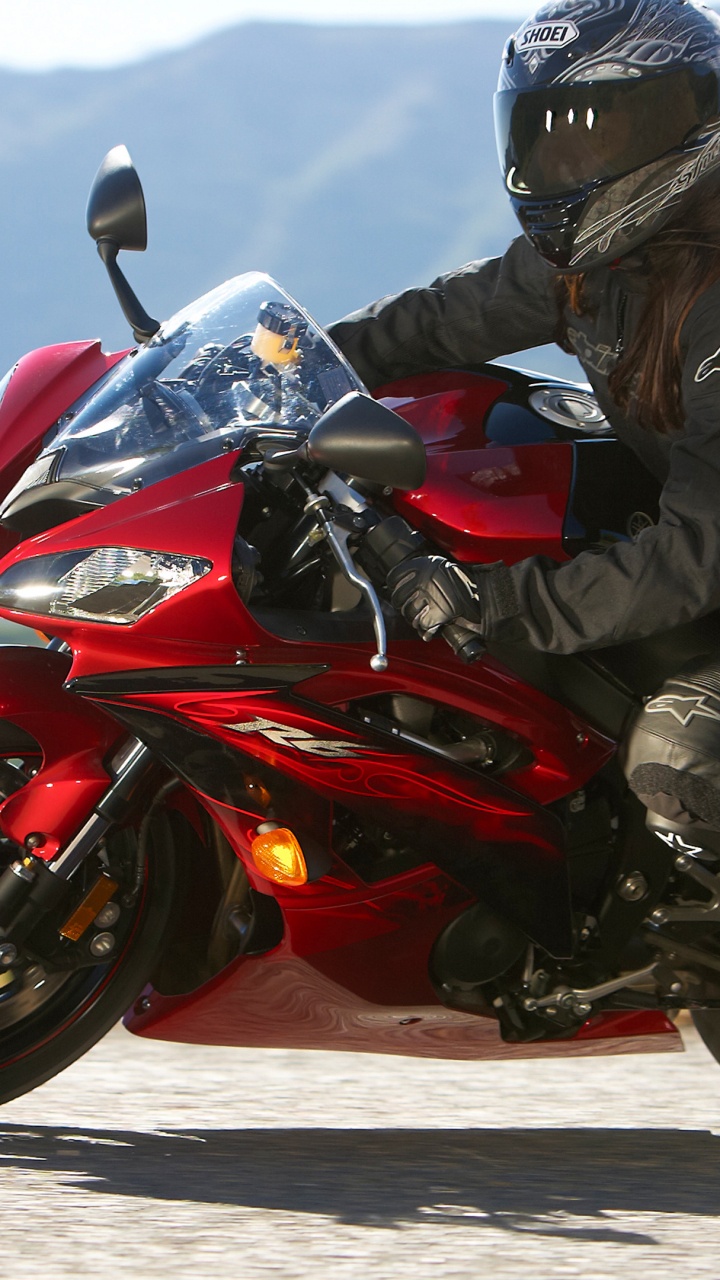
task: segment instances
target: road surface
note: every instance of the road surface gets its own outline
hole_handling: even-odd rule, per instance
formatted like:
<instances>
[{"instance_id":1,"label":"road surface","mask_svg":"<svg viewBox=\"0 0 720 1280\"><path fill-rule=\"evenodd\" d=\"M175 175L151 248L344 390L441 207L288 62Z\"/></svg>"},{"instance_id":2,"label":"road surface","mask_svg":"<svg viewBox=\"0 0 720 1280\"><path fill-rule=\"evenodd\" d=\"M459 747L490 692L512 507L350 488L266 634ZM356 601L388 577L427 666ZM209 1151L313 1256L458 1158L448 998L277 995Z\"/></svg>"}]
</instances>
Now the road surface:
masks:
<instances>
[{"instance_id":1,"label":"road surface","mask_svg":"<svg viewBox=\"0 0 720 1280\"><path fill-rule=\"evenodd\" d=\"M691 1031L687 1053L580 1061L471 1064L308 1052L217 1050L140 1041L118 1028L85 1059L56 1080L0 1110L0 1228L4 1274L13 1280L119 1276L181 1280L326 1278L330 1280L444 1280L480 1276L499 1280L614 1280L627 1276L668 1280L720 1278L720 1070Z\"/></svg>"}]
</instances>

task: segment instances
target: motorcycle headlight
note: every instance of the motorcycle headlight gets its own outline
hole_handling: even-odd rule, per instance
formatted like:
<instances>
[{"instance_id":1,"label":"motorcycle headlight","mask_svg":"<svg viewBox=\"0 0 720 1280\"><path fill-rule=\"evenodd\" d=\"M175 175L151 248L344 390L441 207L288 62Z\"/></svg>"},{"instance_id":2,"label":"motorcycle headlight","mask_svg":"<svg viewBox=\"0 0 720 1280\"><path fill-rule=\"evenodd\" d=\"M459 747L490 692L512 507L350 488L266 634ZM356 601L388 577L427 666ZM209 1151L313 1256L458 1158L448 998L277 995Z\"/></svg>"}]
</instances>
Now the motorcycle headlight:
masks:
<instances>
[{"instance_id":1,"label":"motorcycle headlight","mask_svg":"<svg viewBox=\"0 0 720 1280\"><path fill-rule=\"evenodd\" d=\"M102 547L89 550L36 557L12 566L0 575L0 605L20 612L130 626L155 607L191 585L210 571L212 564L205 559L123 547Z\"/></svg>"}]
</instances>

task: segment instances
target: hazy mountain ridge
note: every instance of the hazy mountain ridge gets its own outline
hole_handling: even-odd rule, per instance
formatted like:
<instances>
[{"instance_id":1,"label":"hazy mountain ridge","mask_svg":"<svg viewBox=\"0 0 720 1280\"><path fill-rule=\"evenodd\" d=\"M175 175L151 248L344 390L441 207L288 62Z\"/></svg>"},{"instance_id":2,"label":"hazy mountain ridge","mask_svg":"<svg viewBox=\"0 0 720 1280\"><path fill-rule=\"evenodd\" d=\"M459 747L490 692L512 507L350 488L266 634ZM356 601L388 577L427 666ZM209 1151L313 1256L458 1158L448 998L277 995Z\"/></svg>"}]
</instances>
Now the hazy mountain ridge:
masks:
<instances>
[{"instance_id":1,"label":"hazy mountain ridge","mask_svg":"<svg viewBox=\"0 0 720 1280\"><path fill-rule=\"evenodd\" d=\"M500 252L517 230L499 180L492 128L492 100L501 50L510 28L503 22L481 21L424 27L357 28L248 23L183 50L110 71L0 72L0 179L7 198L0 204L0 249L6 306L0 325L0 368L34 345L100 335L108 348L126 344L129 336L84 226L84 206L91 178L106 150L121 141L127 143L141 176L148 201L150 244L146 255L124 255L124 265L147 310L161 318L228 276L253 268L271 272L324 322L376 296L428 280L472 258Z\"/></svg>"}]
</instances>

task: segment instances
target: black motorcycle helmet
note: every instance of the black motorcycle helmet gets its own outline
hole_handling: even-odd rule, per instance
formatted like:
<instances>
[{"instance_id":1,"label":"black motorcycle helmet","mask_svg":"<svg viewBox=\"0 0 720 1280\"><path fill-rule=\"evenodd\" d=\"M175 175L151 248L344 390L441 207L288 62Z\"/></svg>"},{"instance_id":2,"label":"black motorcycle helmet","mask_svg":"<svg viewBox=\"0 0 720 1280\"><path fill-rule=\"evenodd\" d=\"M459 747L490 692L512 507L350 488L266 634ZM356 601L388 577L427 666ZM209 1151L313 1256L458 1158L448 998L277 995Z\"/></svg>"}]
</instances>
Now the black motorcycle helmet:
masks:
<instances>
[{"instance_id":1,"label":"black motorcycle helmet","mask_svg":"<svg viewBox=\"0 0 720 1280\"><path fill-rule=\"evenodd\" d=\"M686 192L720 164L720 17L695 0L554 0L541 6L519 29L505 49L495 101L496 139L507 191L526 236L546 262L562 272L584 272L601 263L618 259L650 237L672 217Z\"/></svg>"}]
</instances>

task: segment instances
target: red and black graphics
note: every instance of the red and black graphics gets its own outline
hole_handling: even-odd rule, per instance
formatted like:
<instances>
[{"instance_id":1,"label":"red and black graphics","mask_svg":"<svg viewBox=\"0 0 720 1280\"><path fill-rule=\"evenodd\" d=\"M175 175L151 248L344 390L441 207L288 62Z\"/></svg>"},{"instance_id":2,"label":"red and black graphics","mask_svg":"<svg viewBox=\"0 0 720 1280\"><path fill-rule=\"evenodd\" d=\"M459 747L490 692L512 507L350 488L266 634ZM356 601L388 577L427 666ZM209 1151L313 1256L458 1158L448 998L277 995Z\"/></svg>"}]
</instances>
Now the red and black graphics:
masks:
<instances>
[{"instance_id":1,"label":"red and black graphics","mask_svg":"<svg viewBox=\"0 0 720 1280\"><path fill-rule=\"evenodd\" d=\"M242 691L243 669L239 669L236 692L162 692L162 679L155 677L153 692L127 692L120 702L111 678L93 680L74 683L75 691L98 700L132 731L152 744L159 757L206 798L243 815L237 834L247 846L249 809L245 781L258 768L271 770L336 806L374 828L392 832L398 843L415 850L415 864L431 863L474 892L485 897L554 954L566 954L571 945L568 888L562 825L544 809L500 782L411 747L375 729L364 728L355 718L313 703L282 685L283 671L275 689ZM273 808L280 821L293 826L292 799L286 795L283 806ZM249 684L257 684L258 676L249 669Z\"/></svg>"}]
</instances>

